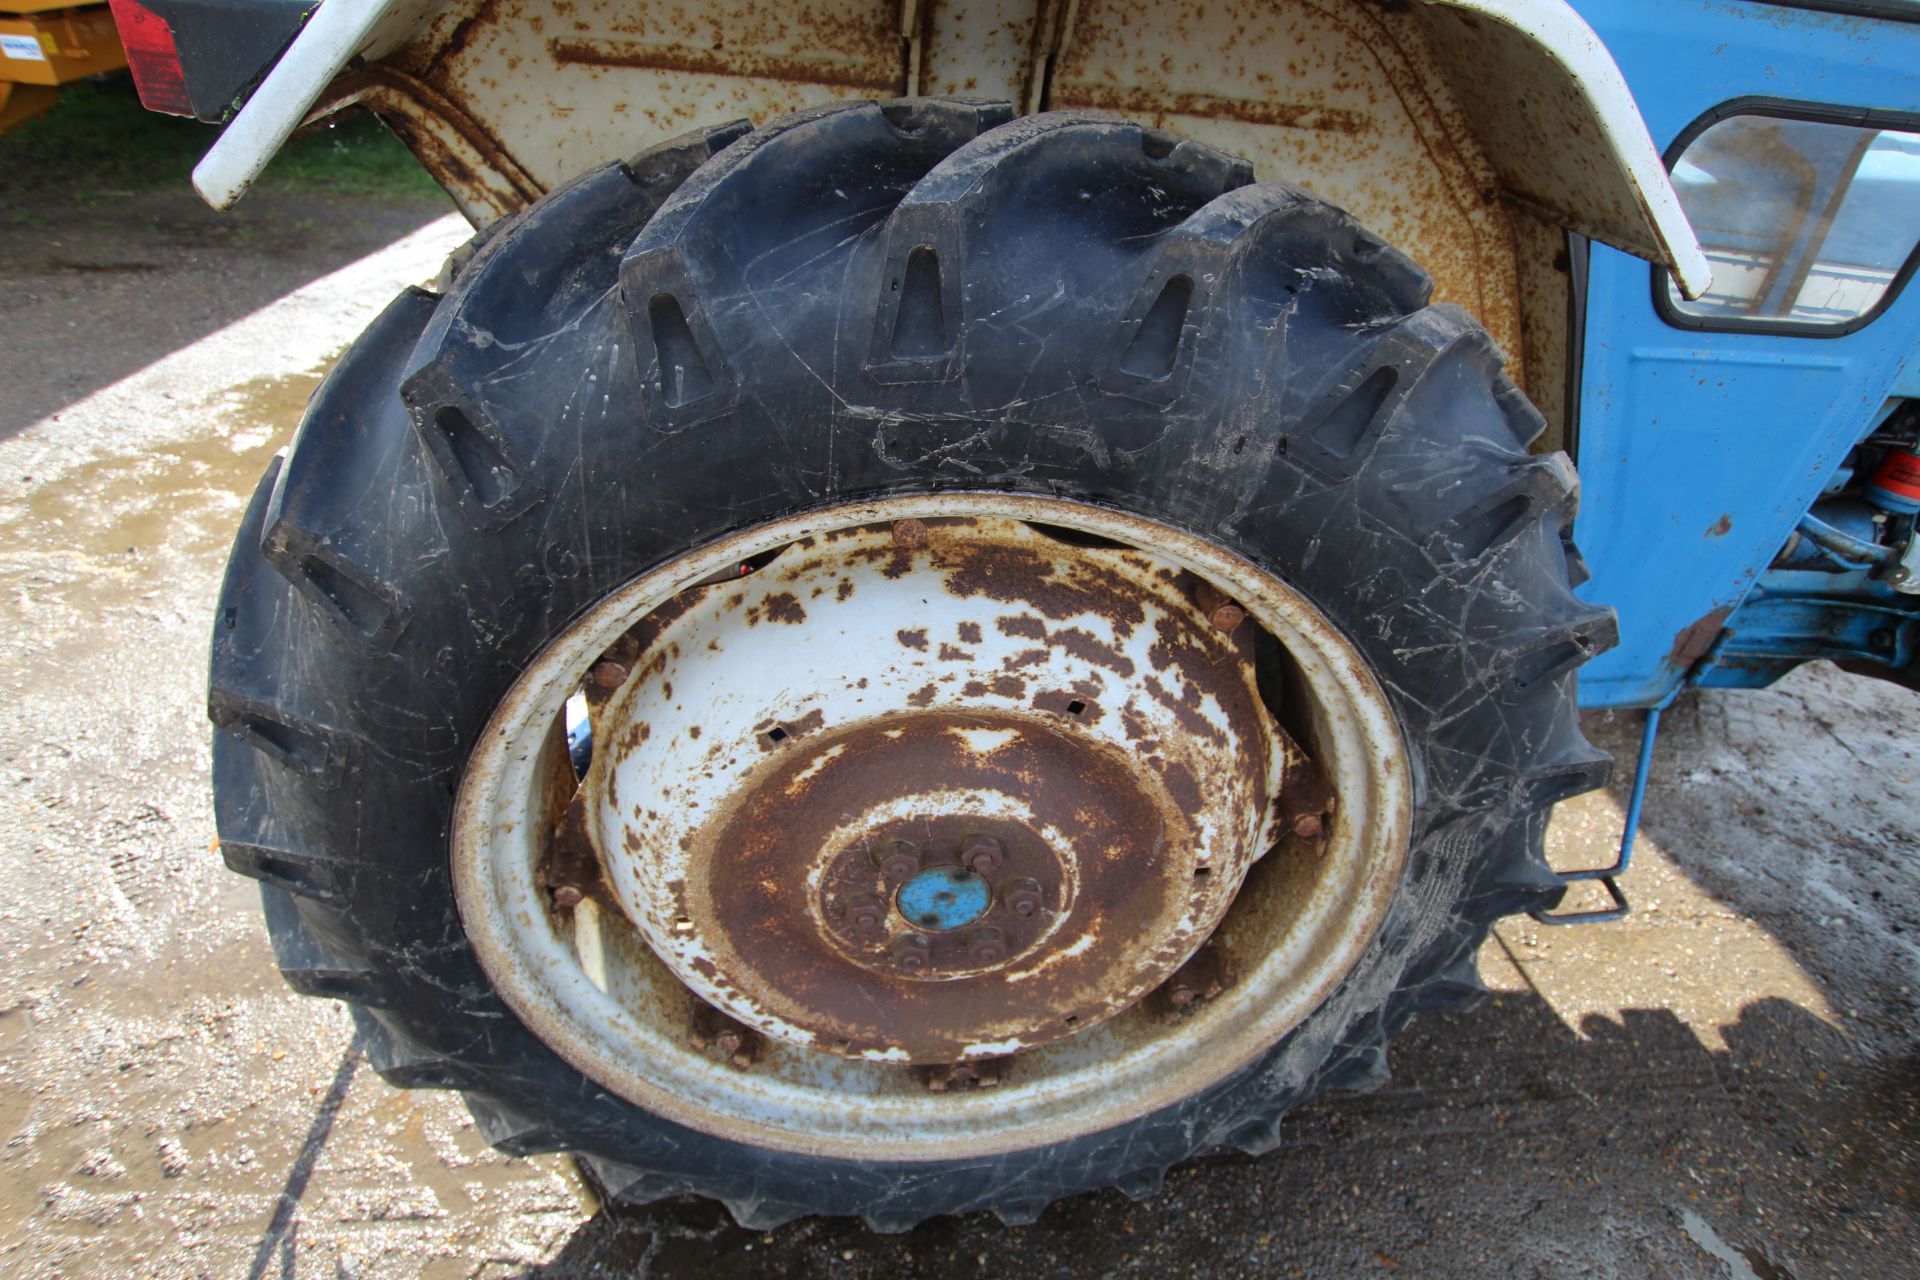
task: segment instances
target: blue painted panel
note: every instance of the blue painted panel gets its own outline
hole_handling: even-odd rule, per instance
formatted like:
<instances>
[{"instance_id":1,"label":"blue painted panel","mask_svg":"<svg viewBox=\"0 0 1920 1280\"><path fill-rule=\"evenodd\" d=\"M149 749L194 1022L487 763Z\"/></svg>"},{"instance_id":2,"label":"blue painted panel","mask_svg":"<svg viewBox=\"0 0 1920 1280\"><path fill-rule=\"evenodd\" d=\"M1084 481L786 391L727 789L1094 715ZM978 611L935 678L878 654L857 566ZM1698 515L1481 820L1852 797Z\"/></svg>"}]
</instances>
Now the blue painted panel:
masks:
<instances>
[{"instance_id":1,"label":"blue painted panel","mask_svg":"<svg viewBox=\"0 0 1920 1280\"><path fill-rule=\"evenodd\" d=\"M1623 643L1582 670L1583 704L1654 706L1685 674L1675 643L1710 636L1716 612L1739 605L1846 452L1882 412L1888 397L1920 376L1913 354L1920 345L1920 281L1906 289L1876 321L1850 336L1821 337L1699 332L1668 326L1655 309L1648 266L1598 244L1592 253L1578 443L1584 500L1576 531L1595 574L1581 594L1619 610ZM1656 0L1613 0L1579 6L1621 64L1661 150L1708 110L1733 99L1761 96L1836 105L1920 112L1920 27L1747 3L1663 3Z\"/></svg>"},{"instance_id":2,"label":"blue painted panel","mask_svg":"<svg viewBox=\"0 0 1920 1280\"><path fill-rule=\"evenodd\" d=\"M1697 683L1709 687L1764 687L1802 661L1821 658L1837 661L1902 666L1913 662L1920 647L1920 618L1913 601L1863 573L1845 574L1775 570L1768 572L1728 624L1727 634L1715 653L1714 663Z\"/></svg>"}]
</instances>

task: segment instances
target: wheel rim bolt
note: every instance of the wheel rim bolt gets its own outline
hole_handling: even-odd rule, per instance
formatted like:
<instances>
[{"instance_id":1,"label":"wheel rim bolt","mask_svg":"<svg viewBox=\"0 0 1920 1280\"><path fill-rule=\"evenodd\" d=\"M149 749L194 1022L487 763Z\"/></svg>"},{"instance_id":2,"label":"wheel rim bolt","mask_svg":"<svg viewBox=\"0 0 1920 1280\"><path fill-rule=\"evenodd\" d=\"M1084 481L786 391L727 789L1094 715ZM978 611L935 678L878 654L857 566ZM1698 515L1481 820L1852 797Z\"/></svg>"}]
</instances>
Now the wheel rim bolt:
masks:
<instances>
[{"instance_id":1,"label":"wheel rim bolt","mask_svg":"<svg viewBox=\"0 0 1920 1280\"><path fill-rule=\"evenodd\" d=\"M1002 960L1006 953L1004 940L999 930L992 928L981 928L969 933L965 943L967 954L975 963L988 964Z\"/></svg>"},{"instance_id":2,"label":"wheel rim bolt","mask_svg":"<svg viewBox=\"0 0 1920 1280\"><path fill-rule=\"evenodd\" d=\"M875 853L875 859L884 876L890 880L908 879L922 868L922 857L917 848L905 841L892 841Z\"/></svg>"},{"instance_id":3,"label":"wheel rim bolt","mask_svg":"<svg viewBox=\"0 0 1920 1280\"><path fill-rule=\"evenodd\" d=\"M987 876L992 874L1003 865L1004 857L1001 843L992 837L976 836L968 839L961 847L961 858L964 865L978 875Z\"/></svg>"},{"instance_id":4,"label":"wheel rim bolt","mask_svg":"<svg viewBox=\"0 0 1920 1280\"><path fill-rule=\"evenodd\" d=\"M1231 633L1246 619L1246 612L1244 608L1231 600L1223 591L1209 583L1201 583L1196 592L1196 602L1211 624L1222 633Z\"/></svg>"},{"instance_id":5,"label":"wheel rim bolt","mask_svg":"<svg viewBox=\"0 0 1920 1280\"><path fill-rule=\"evenodd\" d=\"M870 932L878 928L884 919L885 909L879 898L869 894L862 894L849 899L844 906L844 918L849 927L861 932Z\"/></svg>"},{"instance_id":6,"label":"wheel rim bolt","mask_svg":"<svg viewBox=\"0 0 1920 1280\"><path fill-rule=\"evenodd\" d=\"M1043 904L1041 887L1035 879L1022 877L1008 882L1001 887L1001 894L1004 904L1017 915L1025 917L1034 915Z\"/></svg>"},{"instance_id":7,"label":"wheel rim bolt","mask_svg":"<svg viewBox=\"0 0 1920 1280\"><path fill-rule=\"evenodd\" d=\"M930 945L927 939L917 934L908 934L895 939L891 948L895 963L902 970L908 972L919 972L927 967L930 957Z\"/></svg>"},{"instance_id":8,"label":"wheel rim bolt","mask_svg":"<svg viewBox=\"0 0 1920 1280\"><path fill-rule=\"evenodd\" d=\"M590 671L590 679L597 688L608 691L616 690L625 682L629 674L629 668L620 662L610 659L597 662Z\"/></svg>"},{"instance_id":9,"label":"wheel rim bolt","mask_svg":"<svg viewBox=\"0 0 1920 1280\"><path fill-rule=\"evenodd\" d=\"M1222 991L1219 960L1209 944L1204 946L1179 969L1162 988L1163 996L1174 1010L1183 1011L1212 999Z\"/></svg>"}]
</instances>

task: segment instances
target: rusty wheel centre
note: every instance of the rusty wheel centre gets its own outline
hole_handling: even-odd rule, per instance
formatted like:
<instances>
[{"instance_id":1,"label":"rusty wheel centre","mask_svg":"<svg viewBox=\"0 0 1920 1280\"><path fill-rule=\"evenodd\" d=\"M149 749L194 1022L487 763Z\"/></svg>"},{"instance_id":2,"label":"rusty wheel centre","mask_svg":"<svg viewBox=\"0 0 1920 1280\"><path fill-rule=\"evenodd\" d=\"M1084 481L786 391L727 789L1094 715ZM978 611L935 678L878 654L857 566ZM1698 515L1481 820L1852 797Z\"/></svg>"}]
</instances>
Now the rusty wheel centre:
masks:
<instances>
[{"instance_id":1,"label":"rusty wheel centre","mask_svg":"<svg viewBox=\"0 0 1920 1280\"><path fill-rule=\"evenodd\" d=\"M1088 1093L1104 1068L1137 1065L1177 1086L1246 1060L1331 986L1376 922L1405 851L1404 764L1383 698L1340 638L1284 586L1182 534L1071 504L996 494L872 503L841 522L816 515L697 554L608 600L515 687L464 780L453 853L464 922L503 997L551 1044L606 1084L690 1123L822 1151L854 1131L966 1150L982 1140L903 1108L928 1085L994 1082L1014 1124L1089 1126L1110 1107ZM1281 687L1300 691L1288 714L1275 714Z\"/></svg>"},{"instance_id":2,"label":"rusty wheel centre","mask_svg":"<svg viewBox=\"0 0 1920 1280\"><path fill-rule=\"evenodd\" d=\"M619 656L631 673L594 717L595 763L584 784L591 836L615 902L687 988L748 1027L784 1041L877 1060L929 1064L1011 1053L1087 1029L1131 1005L1165 981L1218 924L1253 859L1267 847L1286 753L1254 683L1250 626L1220 630L1196 603L1200 580L1142 550L1079 546L1021 520L955 517L850 528L797 540L750 574L684 593L634 631Z\"/></svg>"}]
</instances>

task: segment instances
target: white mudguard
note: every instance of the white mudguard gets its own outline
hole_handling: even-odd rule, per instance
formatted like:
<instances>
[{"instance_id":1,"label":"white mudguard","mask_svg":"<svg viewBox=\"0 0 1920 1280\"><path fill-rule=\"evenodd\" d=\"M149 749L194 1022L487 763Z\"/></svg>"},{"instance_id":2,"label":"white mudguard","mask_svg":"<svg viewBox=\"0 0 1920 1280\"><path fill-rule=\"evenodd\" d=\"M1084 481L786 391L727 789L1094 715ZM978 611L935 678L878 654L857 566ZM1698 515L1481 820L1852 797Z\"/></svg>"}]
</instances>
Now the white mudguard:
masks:
<instances>
[{"instance_id":1,"label":"white mudguard","mask_svg":"<svg viewBox=\"0 0 1920 1280\"><path fill-rule=\"evenodd\" d=\"M1422 0L1413 13L1433 56L1507 195L1544 212L1557 223L1672 269L1687 296L1697 296L1710 282L1710 270L1622 73L1592 28L1564 0ZM356 55L370 63L432 25L426 21L463 0L326 0L195 171L195 186L215 208L231 207ZM918 41L906 34L908 66L918 67ZM499 210L468 208L480 220ZM1291 176L1314 185L1311 173Z\"/></svg>"}]
</instances>

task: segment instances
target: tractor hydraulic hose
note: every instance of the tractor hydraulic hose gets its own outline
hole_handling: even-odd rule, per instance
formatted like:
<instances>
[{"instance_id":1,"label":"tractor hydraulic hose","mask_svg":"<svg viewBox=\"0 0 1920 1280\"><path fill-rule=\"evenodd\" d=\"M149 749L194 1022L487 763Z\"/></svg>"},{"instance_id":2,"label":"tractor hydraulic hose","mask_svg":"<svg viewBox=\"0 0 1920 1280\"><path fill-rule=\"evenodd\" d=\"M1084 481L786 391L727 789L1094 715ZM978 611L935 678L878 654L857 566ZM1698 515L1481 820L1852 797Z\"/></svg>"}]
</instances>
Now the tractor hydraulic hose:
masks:
<instances>
[{"instance_id":1,"label":"tractor hydraulic hose","mask_svg":"<svg viewBox=\"0 0 1920 1280\"><path fill-rule=\"evenodd\" d=\"M1862 540L1808 513L1801 518L1797 526L1797 532L1815 545L1838 559L1848 568L1862 568L1885 565L1893 559L1895 549Z\"/></svg>"}]
</instances>

